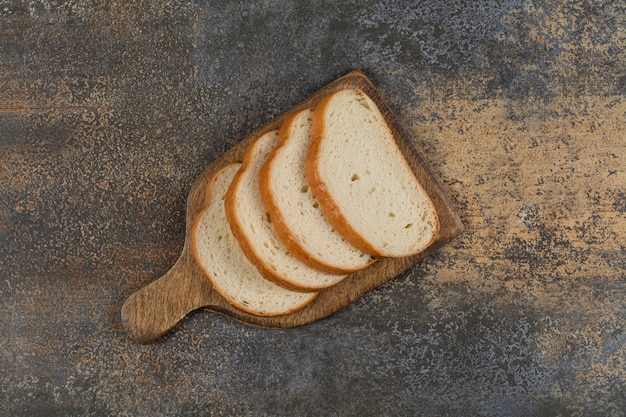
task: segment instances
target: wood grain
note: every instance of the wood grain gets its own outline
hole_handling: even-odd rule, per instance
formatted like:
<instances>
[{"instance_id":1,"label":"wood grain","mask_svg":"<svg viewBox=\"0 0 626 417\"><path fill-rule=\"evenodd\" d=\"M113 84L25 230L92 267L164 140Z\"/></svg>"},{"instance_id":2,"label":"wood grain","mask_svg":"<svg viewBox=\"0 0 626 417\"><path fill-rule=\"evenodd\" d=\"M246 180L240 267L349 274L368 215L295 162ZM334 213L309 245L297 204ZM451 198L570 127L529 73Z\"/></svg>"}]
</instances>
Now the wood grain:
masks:
<instances>
[{"instance_id":1,"label":"wood grain","mask_svg":"<svg viewBox=\"0 0 626 417\"><path fill-rule=\"evenodd\" d=\"M191 311L201 308L219 313L248 324L268 328L287 328L307 324L325 317L337 311L415 265L422 259L440 248L462 233L463 227L461 220L438 184L419 152L411 148L407 135L371 81L361 71L354 71L334 81L253 132L242 141L204 170L192 184L187 203L185 243L180 257L170 271L160 278L131 295L122 307L121 314L123 324L132 340L141 344L154 343L168 332ZM397 143L415 174L433 201L441 223L440 236L426 251L414 256L396 259L383 259L362 271L350 275L337 285L322 291L311 304L292 314L275 317L261 317L242 312L226 302L213 290L210 283L195 263L189 241L191 227L203 205L206 186L213 174L228 163L241 161L246 148L256 137L268 131L278 129L284 120L295 112L307 108L312 108L325 96L332 92L351 87L359 88L369 95L378 106L391 129Z\"/></svg>"}]
</instances>

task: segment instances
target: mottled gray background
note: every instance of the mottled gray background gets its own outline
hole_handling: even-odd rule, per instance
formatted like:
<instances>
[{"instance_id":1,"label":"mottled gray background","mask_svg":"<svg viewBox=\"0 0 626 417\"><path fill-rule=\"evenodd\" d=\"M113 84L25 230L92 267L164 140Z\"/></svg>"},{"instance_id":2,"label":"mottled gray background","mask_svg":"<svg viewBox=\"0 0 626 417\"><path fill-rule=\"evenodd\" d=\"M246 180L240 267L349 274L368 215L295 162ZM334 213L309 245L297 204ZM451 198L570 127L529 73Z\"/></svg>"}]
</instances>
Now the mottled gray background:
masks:
<instances>
[{"instance_id":1,"label":"mottled gray background","mask_svg":"<svg viewBox=\"0 0 626 417\"><path fill-rule=\"evenodd\" d=\"M623 1L277 1L117 2L0 0L0 416L180 416L184 415L319 416L626 416L626 353L624 327L626 288L626 7ZM183 248L185 197L196 174L254 129L329 82L353 69L362 69L372 79L412 137L466 223L465 234L416 267L325 320L292 330L272 331L253 328L210 312L194 312L158 344L142 347L129 341L120 323L120 307L130 294L167 272Z\"/></svg>"}]
</instances>

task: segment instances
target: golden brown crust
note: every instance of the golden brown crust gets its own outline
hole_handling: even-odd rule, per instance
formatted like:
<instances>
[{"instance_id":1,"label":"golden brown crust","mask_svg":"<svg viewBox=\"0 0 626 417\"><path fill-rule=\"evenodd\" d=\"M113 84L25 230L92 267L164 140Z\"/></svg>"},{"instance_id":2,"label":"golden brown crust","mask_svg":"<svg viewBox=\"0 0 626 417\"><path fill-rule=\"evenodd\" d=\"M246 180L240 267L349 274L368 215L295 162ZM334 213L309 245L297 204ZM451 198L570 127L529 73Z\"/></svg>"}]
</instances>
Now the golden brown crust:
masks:
<instances>
[{"instance_id":1,"label":"golden brown crust","mask_svg":"<svg viewBox=\"0 0 626 417\"><path fill-rule=\"evenodd\" d=\"M325 128L325 123L324 118L325 110L334 94L330 94L320 101L313 114L311 129L312 144L309 149L305 163L305 172L310 189L319 202L322 209L331 225L348 242L361 251L375 257L382 257L383 255L357 233L346 221L340 209L332 197L328 192L325 184L321 178L317 169L318 166L319 154L323 140Z\"/></svg>"},{"instance_id":2,"label":"golden brown crust","mask_svg":"<svg viewBox=\"0 0 626 417\"><path fill-rule=\"evenodd\" d=\"M226 216L232 232L239 244L245 256L257 269L263 277L282 287L293 291L306 292L311 292L318 291L322 288L309 287L295 284L284 279L276 274L257 254L252 244L247 237L235 212L235 196L240 185L243 173L247 170L253 157L252 150L254 146L261 136L250 144L244 156L241 167L235 176L225 196L225 208Z\"/></svg>"},{"instance_id":3,"label":"golden brown crust","mask_svg":"<svg viewBox=\"0 0 626 417\"><path fill-rule=\"evenodd\" d=\"M250 308L237 302L226 293L223 292L219 287L215 285L214 280L210 273L201 263L196 261L196 263L205 276L211 283L213 288L225 301L242 311L253 315L265 317L273 317L283 315L290 314L303 308L312 301L315 297L292 309L279 313L263 313ZM200 259L199 250L196 243L199 223L201 216L211 203L211 199L212 189L219 174L226 169L233 165L237 165L240 163L232 163L222 168L216 173L212 177L206 187L206 192L203 206L197 215L194 223L191 229L191 248L194 259Z\"/></svg>"},{"instance_id":4,"label":"golden brown crust","mask_svg":"<svg viewBox=\"0 0 626 417\"><path fill-rule=\"evenodd\" d=\"M275 317L293 313L303 308L317 297L317 295L290 310L278 313L264 313L250 308L236 301L226 293L216 286L212 276L202 264L201 262L196 261L196 263L206 278L210 281L213 288L224 300L239 310L256 316L265 317ZM195 260L200 259L200 255L197 243L198 226L203 212L206 211L211 203L211 195L213 191L213 186L219 174L226 169L233 165L239 165L238 161L224 167L215 173L207 185L205 199L202 208L199 212L191 229L191 249Z\"/></svg>"},{"instance_id":5,"label":"golden brown crust","mask_svg":"<svg viewBox=\"0 0 626 417\"><path fill-rule=\"evenodd\" d=\"M193 255L196 260L200 259L200 255L197 243L197 236L199 223L203 213L207 210L211 203L211 199L212 189L219 174L231 165L227 165L213 175L206 187L205 196L202 208L198 213L191 229L191 246ZM196 263L203 273L206 278L210 281L214 290L225 300L232 305L241 310L254 315L264 316L258 312L251 309L245 309L237 303L217 286L216 286L213 278L209 272L203 265L201 262L196 261Z\"/></svg>"},{"instance_id":6,"label":"golden brown crust","mask_svg":"<svg viewBox=\"0 0 626 417\"><path fill-rule=\"evenodd\" d=\"M319 156L325 133L325 117L326 109L336 92L328 95L320 101L313 113L311 132L312 142L305 163L305 173L312 192L317 199L329 222L344 239L363 252L375 257L389 257L390 255L380 251L364 239L347 221L341 210L330 194L318 170ZM430 241L416 252L409 255L414 255L424 250L436 240L439 234L439 220L434 205L404 158L402 157L407 169L413 176L415 182L426 196L431 209L435 216L436 226ZM353 89L359 94L367 96L361 89ZM375 109L379 114L382 120L385 120L376 105ZM403 154L394 141L400 155Z\"/></svg>"},{"instance_id":7,"label":"golden brown crust","mask_svg":"<svg viewBox=\"0 0 626 417\"><path fill-rule=\"evenodd\" d=\"M307 266L325 273L340 275L348 274L359 271L362 268L352 269L344 269L323 263L313 257L302 247L297 238L286 225L285 219L269 187L271 168L276 156L286 144L293 128L293 123L300 113L308 110L303 110L290 116L282 125L279 131L279 142L277 146L271 153L266 163L261 167L259 180L261 197L268 211L277 236L291 254Z\"/></svg>"}]
</instances>

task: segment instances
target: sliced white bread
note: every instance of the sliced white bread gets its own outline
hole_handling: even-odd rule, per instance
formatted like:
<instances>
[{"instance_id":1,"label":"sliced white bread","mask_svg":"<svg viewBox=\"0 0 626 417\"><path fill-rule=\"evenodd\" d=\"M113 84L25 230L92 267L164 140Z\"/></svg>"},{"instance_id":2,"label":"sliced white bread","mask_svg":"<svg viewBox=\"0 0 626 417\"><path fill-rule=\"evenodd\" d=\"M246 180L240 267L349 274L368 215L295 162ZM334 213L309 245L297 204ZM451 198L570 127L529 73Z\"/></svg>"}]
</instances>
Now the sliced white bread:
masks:
<instances>
[{"instance_id":1,"label":"sliced white bread","mask_svg":"<svg viewBox=\"0 0 626 417\"><path fill-rule=\"evenodd\" d=\"M278 237L272 224L272 220L262 201L259 188L259 171L278 142L278 131L272 131L258 137L248 148L244 156L241 168L235 177L226 195L225 205L227 218L233 233L244 253L264 277L286 288L298 291L316 291L334 285L343 279L345 275L331 274L314 269L303 263L293 256Z\"/></svg>"},{"instance_id":2,"label":"sliced white bread","mask_svg":"<svg viewBox=\"0 0 626 417\"><path fill-rule=\"evenodd\" d=\"M233 178L241 166L237 162L226 166L215 174L207 189L207 200L193 227L191 244L196 261L211 282L215 290L227 301L240 310L260 316L273 316L291 313L303 307L315 298L316 293L310 293L290 291L263 278L242 252L235 238L232 234L226 218L224 206L224 196Z\"/></svg>"},{"instance_id":3,"label":"sliced white bread","mask_svg":"<svg viewBox=\"0 0 626 417\"><path fill-rule=\"evenodd\" d=\"M308 183L332 226L350 243L361 250L374 256L387 257L400 257L419 253L431 244L438 235L439 223L435 208L406 161L396 143L391 132L377 106L363 91L356 89L344 89L325 97L315 109L311 129L312 141L305 165Z\"/></svg>"},{"instance_id":4,"label":"sliced white bread","mask_svg":"<svg viewBox=\"0 0 626 417\"><path fill-rule=\"evenodd\" d=\"M313 268L337 274L348 274L365 268L372 262L372 258L349 243L333 229L309 188L306 178L304 165L308 149L311 143L310 129L313 112L307 109L295 113L286 120L279 131L279 143L260 170L260 193L271 218L276 234L289 251L301 261Z\"/></svg>"}]
</instances>

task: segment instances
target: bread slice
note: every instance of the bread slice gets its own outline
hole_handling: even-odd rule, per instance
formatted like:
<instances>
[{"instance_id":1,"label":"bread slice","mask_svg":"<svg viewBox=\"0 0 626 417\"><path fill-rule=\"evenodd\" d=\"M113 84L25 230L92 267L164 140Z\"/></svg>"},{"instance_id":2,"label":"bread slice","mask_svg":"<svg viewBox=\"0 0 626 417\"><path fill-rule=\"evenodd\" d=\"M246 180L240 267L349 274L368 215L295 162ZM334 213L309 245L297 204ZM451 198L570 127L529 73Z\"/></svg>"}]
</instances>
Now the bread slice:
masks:
<instances>
[{"instance_id":1,"label":"bread slice","mask_svg":"<svg viewBox=\"0 0 626 417\"><path fill-rule=\"evenodd\" d=\"M310 129L313 112L307 109L295 113L284 122L279 132L279 143L260 170L260 188L261 196L270 215L276 234L289 251L300 260L311 267L331 273L345 274L355 272L366 267L372 262L372 258L350 244L332 228L318 202L309 189L304 169L304 165L308 149L311 142Z\"/></svg>"},{"instance_id":2,"label":"bread slice","mask_svg":"<svg viewBox=\"0 0 626 417\"><path fill-rule=\"evenodd\" d=\"M397 145L392 134L376 104L360 89L344 89L325 97L315 109L311 128L312 142L305 162L307 179L313 192L334 228L349 242L361 250L374 256L389 257L400 257L418 253L430 245L438 235L439 223L435 209L428 196L416 178Z\"/></svg>"},{"instance_id":3,"label":"bread slice","mask_svg":"<svg viewBox=\"0 0 626 417\"><path fill-rule=\"evenodd\" d=\"M257 268L263 276L286 288L301 291L315 291L331 286L342 280L346 275L329 274L310 267L301 262L291 254L279 239L272 224L272 220L262 201L259 188L259 171L278 142L278 131L272 131L260 136L246 150L241 168L235 177L226 195L225 205L227 218L235 237L238 241L244 253Z\"/></svg>"},{"instance_id":4,"label":"bread slice","mask_svg":"<svg viewBox=\"0 0 626 417\"><path fill-rule=\"evenodd\" d=\"M241 166L237 162L223 168L214 175L207 189L207 203L198 216L192 230L191 244L196 261L211 282L215 290L227 301L240 310L260 316L273 316L287 314L303 307L315 298L316 293L310 293L290 291L263 278L252 264L245 257L231 231L225 215L224 196L233 178Z\"/></svg>"}]
</instances>

